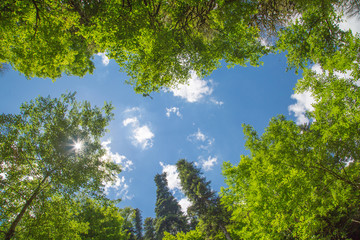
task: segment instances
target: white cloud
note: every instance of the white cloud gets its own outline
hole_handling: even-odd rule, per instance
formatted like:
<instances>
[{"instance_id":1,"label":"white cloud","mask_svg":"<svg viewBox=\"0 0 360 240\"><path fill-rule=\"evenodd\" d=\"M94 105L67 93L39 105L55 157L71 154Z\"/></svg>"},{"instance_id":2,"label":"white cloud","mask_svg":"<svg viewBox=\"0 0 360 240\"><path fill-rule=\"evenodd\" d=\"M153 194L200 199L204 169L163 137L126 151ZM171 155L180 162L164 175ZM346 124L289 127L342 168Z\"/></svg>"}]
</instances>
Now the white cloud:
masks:
<instances>
[{"instance_id":1,"label":"white cloud","mask_svg":"<svg viewBox=\"0 0 360 240\"><path fill-rule=\"evenodd\" d=\"M123 121L123 125L126 126L130 125L132 129L132 134L131 138L133 139L132 143L136 146L140 146L143 150L149 148L153 147L153 138L155 137L154 133L150 130L149 126L145 125L140 125L139 121L136 116L131 118L127 118Z\"/></svg>"},{"instance_id":2,"label":"white cloud","mask_svg":"<svg viewBox=\"0 0 360 240\"><path fill-rule=\"evenodd\" d=\"M296 121L297 124L302 124L309 123L309 119L305 116L306 111L313 111L314 109L312 105L315 101L315 100L312 96L311 92L306 91L302 93L296 93L291 95L291 98L296 100L297 102L296 103L289 106L288 109L289 111L294 113L295 117L297 118Z\"/></svg>"},{"instance_id":3,"label":"white cloud","mask_svg":"<svg viewBox=\"0 0 360 240\"><path fill-rule=\"evenodd\" d=\"M107 66L109 63L109 59L106 55L105 53L98 53L96 54L102 58L102 61L103 65Z\"/></svg>"},{"instance_id":4,"label":"white cloud","mask_svg":"<svg viewBox=\"0 0 360 240\"><path fill-rule=\"evenodd\" d=\"M182 116L179 110L180 109L176 107L172 107L170 108L166 108L166 116L169 117L170 117L171 113L173 113L177 116L181 118Z\"/></svg>"},{"instance_id":5,"label":"white cloud","mask_svg":"<svg viewBox=\"0 0 360 240\"><path fill-rule=\"evenodd\" d=\"M165 164L161 162L160 163L161 167L163 168L162 172L165 172L168 184L169 189L172 190L180 190L181 192L181 183L179 178L179 174L177 170L176 165Z\"/></svg>"},{"instance_id":6,"label":"white cloud","mask_svg":"<svg viewBox=\"0 0 360 240\"><path fill-rule=\"evenodd\" d=\"M183 213L186 214L187 214L187 209L192 205L190 201L187 197L183 198L179 201L179 204Z\"/></svg>"},{"instance_id":7,"label":"white cloud","mask_svg":"<svg viewBox=\"0 0 360 240\"><path fill-rule=\"evenodd\" d=\"M208 87L208 82L205 80L200 79L195 72L192 72L187 84L181 84L176 87L169 89L173 92L174 96L178 96L185 99L189 102L191 102L191 103L200 101L204 96L209 96L213 92L213 88L209 86Z\"/></svg>"},{"instance_id":8,"label":"white cloud","mask_svg":"<svg viewBox=\"0 0 360 240\"><path fill-rule=\"evenodd\" d=\"M145 126L137 127L133 130L133 137L135 140L135 145L140 145L142 149L151 148L153 145L153 141L154 135L151 131L147 125L143 125Z\"/></svg>"},{"instance_id":9,"label":"white cloud","mask_svg":"<svg viewBox=\"0 0 360 240\"><path fill-rule=\"evenodd\" d=\"M217 162L217 157L213 157L209 156L207 160L202 159L200 162L201 166L204 171L208 171L212 170L212 168Z\"/></svg>"}]
</instances>

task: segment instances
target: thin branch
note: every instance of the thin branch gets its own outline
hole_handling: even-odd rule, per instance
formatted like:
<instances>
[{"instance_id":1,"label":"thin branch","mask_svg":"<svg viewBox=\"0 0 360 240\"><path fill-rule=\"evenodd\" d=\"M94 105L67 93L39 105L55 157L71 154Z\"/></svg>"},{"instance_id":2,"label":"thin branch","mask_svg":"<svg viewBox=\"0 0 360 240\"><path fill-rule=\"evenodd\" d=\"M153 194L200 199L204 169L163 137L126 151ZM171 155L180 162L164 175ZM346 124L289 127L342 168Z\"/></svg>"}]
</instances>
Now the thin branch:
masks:
<instances>
[{"instance_id":1,"label":"thin branch","mask_svg":"<svg viewBox=\"0 0 360 240\"><path fill-rule=\"evenodd\" d=\"M40 10L35 0L32 0L33 5L34 4L36 11L36 18L35 31L34 35L32 39L33 40L34 40L36 36L39 23L41 19L40 16L39 11L40 13Z\"/></svg>"}]
</instances>

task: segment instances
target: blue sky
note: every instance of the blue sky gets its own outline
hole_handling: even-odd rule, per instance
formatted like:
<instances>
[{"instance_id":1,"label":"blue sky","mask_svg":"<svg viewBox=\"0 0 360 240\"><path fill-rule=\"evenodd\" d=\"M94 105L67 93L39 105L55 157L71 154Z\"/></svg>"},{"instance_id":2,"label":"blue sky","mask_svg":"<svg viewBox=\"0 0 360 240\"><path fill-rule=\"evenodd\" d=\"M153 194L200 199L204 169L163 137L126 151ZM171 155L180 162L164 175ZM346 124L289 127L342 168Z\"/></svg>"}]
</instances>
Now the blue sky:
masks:
<instances>
[{"instance_id":1,"label":"blue sky","mask_svg":"<svg viewBox=\"0 0 360 240\"><path fill-rule=\"evenodd\" d=\"M115 107L115 118L108 127L110 131L103 140L110 156L125 168L114 187L107 188L110 198L123 198L120 207L129 206L141 209L144 218L149 216L153 217L156 198L156 188L153 179L156 174L167 170L169 177L169 186L182 205L186 202L180 190L173 165L181 158L196 162L212 185L214 190L219 191L224 184L221 169L222 161L229 161L234 164L238 163L241 154L248 154L244 147L244 137L241 126L243 123L250 124L261 133L272 117L282 114L294 119L294 115L289 115L288 106L297 102L291 98L296 81L300 77L292 71L286 72L286 60L283 54L263 57L264 65L260 67L237 67L230 69L224 67L216 71L209 77L202 79L193 74L188 86L153 94L151 98L135 94L131 86L124 83L126 75L119 72L117 64L112 59L108 62L104 56L95 56L96 69L92 75L88 75L83 78L73 77L63 77L54 82L49 79L36 79L28 80L17 72L10 70L0 76L2 87L0 91L1 97L0 108L2 113L18 113L21 103L28 101L40 95L56 97L67 91L77 91L77 100L87 100L94 105L102 106L105 101L112 102Z\"/></svg>"},{"instance_id":2,"label":"blue sky","mask_svg":"<svg viewBox=\"0 0 360 240\"><path fill-rule=\"evenodd\" d=\"M294 87L301 75L295 75L293 71L286 71L286 59L284 54L263 57L264 66L258 67L237 67L230 69L224 67L215 71L211 76L201 79L194 75L189 80L189 85L153 94L151 98L135 94L131 86L124 83L127 75L119 72L119 68L113 60L109 60L103 55L95 56L94 60L96 67L94 73L83 78L73 77L63 77L54 82L48 79L28 79L11 69L0 75L0 113L18 113L21 103L33 99L39 95L57 97L68 91L77 91L77 100L88 100L93 105L102 106L105 100L115 105L115 118L108 127L110 131L103 140L108 156L123 166L123 171L118 177L117 181L106 189L110 198L123 198L118 207L130 206L142 210L143 219L155 216L154 212L156 197L156 188L153 180L155 175L164 171L168 173L169 187L184 208L188 204L181 191L174 164L182 158L195 162L201 169L215 191L219 191L221 186L225 186L221 172L222 162L227 161L237 165L242 154L248 154L244 147L245 141L241 125L245 123L251 125L261 134L271 118L280 114L299 123L308 121L304 115L305 110L311 110L313 101L310 93L294 94ZM348 19L347 23L342 24L342 28L351 28L359 33L360 25L357 19ZM320 69L315 65L313 69L320 72Z\"/></svg>"}]
</instances>

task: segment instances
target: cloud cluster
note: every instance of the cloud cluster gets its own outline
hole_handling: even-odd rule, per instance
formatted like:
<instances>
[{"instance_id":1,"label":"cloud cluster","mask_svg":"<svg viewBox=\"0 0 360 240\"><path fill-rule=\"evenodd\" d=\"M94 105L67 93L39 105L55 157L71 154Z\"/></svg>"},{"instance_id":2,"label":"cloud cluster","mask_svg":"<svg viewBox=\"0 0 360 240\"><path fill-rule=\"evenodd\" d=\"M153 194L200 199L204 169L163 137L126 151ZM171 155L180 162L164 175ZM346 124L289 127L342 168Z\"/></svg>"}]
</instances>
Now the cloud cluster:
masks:
<instances>
[{"instance_id":1,"label":"cloud cluster","mask_svg":"<svg viewBox=\"0 0 360 240\"><path fill-rule=\"evenodd\" d=\"M208 154L211 152L213 144L215 141L215 139L205 135L198 127L198 131L192 134L187 137L188 140L198 146L199 149L203 150L203 154ZM194 164L199 167L200 167L205 171L210 171L217 162L217 157L208 156L206 160L203 156L199 156L199 161Z\"/></svg>"},{"instance_id":2,"label":"cloud cluster","mask_svg":"<svg viewBox=\"0 0 360 240\"><path fill-rule=\"evenodd\" d=\"M116 192L116 196L125 199L132 199L132 197L134 197L129 195L129 185L127 184L124 176L119 177L117 174L113 180L114 181L109 181L103 182L105 194L109 194L111 192ZM133 162L125 157L124 155L121 155L117 153L113 153L109 145L111 144L111 140L107 140L103 142L102 141L102 145L105 150L106 151L104 156L102 157L102 161L112 161L117 164L121 165L123 171L131 171L132 169Z\"/></svg>"},{"instance_id":3,"label":"cloud cluster","mask_svg":"<svg viewBox=\"0 0 360 240\"><path fill-rule=\"evenodd\" d=\"M210 102L211 102L216 105L220 106L224 104L224 102L223 101L219 101L214 98L210 98Z\"/></svg>"},{"instance_id":4,"label":"cloud cluster","mask_svg":"<svg viewBox=\"0 0 360 240\"><path fill-rule=\"evenodd\" d=\"M153 132L150 129L148 125L141 125L137 117L130 117L123 120L123 126L130 126L132 129L132 137L131 135L133 145L136 146L140 147L144 150L152 147L153 145L153 139L155 136Z\"/></svg>"},{"instance_id":5,"label":"cloud cluster","mask_svg":"<svg viewBox=\"0 0 360 240\"><path fill-rule=\"evenodd\" d=\"M166 116L169 118L171 116L171 112L172 113L181 118L182 116L179 110L180 109L176 107L172 107L170 108L166 108Z\"/></svg>"},{"instance_id":6,"label":"cloud cluster","mask_svg":"<svg viewBox=\"0 0 360 240\"><path fill-rule=\"evenodd\" d=\"M211 146L212 146L215 140L216 139L207 136L203 133L202 133L200 129L198 127L198 131L192 134L187 137L188 141L192 142L196 144L199 144L199 148L204 150L209 151Z\"/></svg>"}]
</instances>

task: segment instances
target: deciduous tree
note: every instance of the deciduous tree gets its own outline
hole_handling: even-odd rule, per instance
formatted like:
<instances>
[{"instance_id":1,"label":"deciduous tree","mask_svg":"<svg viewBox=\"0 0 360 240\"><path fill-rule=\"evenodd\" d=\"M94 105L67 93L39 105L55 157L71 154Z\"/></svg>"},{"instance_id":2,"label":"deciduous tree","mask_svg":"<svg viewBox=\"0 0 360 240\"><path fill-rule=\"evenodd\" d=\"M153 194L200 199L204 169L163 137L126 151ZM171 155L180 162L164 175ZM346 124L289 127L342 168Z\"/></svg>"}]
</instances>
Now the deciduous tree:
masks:
<instances>
[{"instance_id":1,"label":"deciduous tree","mask_svg":"<svg viewBox=\"0 0 360 240\"><path fill-rule=\"evenodd\" d=\"M106 132L106 127L113 116L111 112L112 106L108 103L101 109L97 107L92 107L87 101L80 103L75 100L75 94L63 94L60 98L40 97L27 103L22 104L20 114L14 115L0 114L0 133L1 179L0 183L1 189L0 194L1 210L1 229L5 239L11 239L16 233L16 228L21 222L25 215L34 214L44 201L51 201L52 197L57 195L69 197L82 189L101 193L101 188L104 181L111 181L120 171L120 167L109 159L104 158L105 151L101 145L100 139Z\"/></svg>"}]
</instances>

